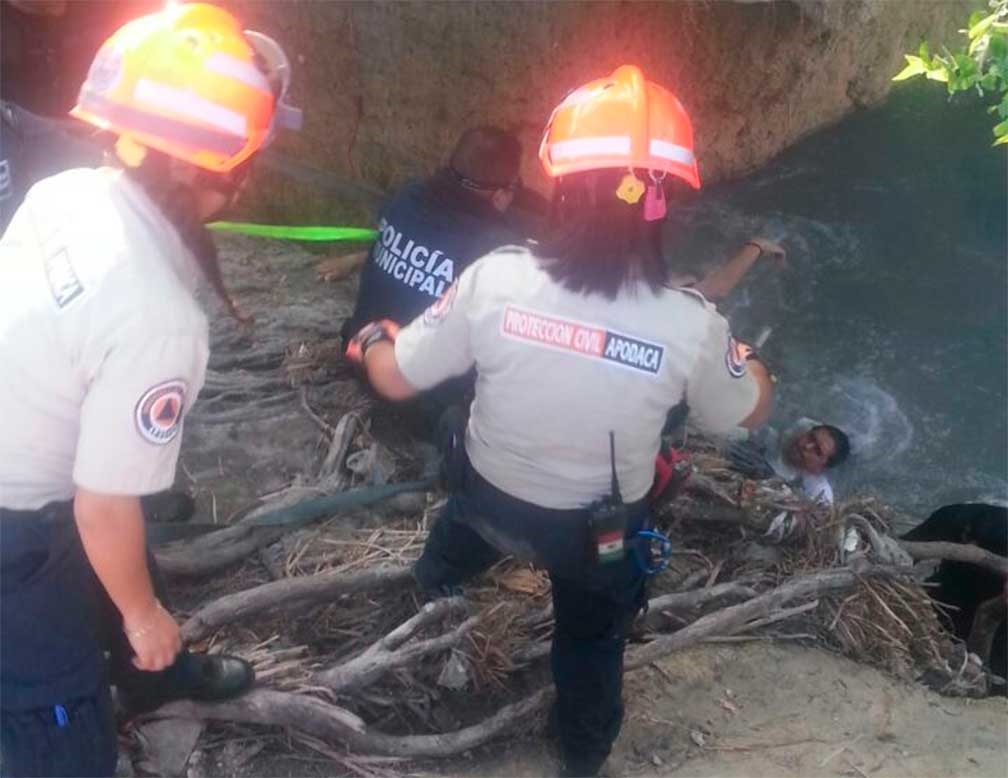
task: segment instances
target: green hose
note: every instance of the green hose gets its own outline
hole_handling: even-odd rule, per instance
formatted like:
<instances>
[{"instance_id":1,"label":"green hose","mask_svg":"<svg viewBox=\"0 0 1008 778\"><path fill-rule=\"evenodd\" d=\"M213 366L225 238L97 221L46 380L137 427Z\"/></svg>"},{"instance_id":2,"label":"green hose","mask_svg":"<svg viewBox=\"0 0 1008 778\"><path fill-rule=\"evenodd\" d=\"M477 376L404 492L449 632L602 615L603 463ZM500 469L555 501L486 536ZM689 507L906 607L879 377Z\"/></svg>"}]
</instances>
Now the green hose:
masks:
<instances>
[{"instance_id":1,"label":"green hose","mask_svg":"<svg viewBox=\"0 0 1008 778\"><path fill-rule=\"evenodd\" d=\"M262 237L287 240L327 242L345 241L350 242L371 242L378 236L377 230L355 227L302 226L268 225L251 223L218 221L207 225L211 230L241 234L256 237Z\"/></svg>"}]
</instances>

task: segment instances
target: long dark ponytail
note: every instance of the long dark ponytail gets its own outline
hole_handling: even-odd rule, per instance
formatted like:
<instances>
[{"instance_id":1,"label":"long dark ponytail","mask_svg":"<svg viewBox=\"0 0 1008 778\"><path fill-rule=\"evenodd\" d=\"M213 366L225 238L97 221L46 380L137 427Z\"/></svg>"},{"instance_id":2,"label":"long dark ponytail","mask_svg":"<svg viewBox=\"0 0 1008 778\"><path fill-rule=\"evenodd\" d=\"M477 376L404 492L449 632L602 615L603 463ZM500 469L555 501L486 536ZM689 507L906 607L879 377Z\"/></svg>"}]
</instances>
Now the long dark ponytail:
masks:
<instances>
[{"instance_id":1,"label":"long dark ponytail","mask_svg":"<svg viewBox=\"0 0 1008 778\"><path fill-rule=\"evenodd\" d=\"M172 159L163 153L148 149L143 161L136 167L126 167L126 174L140 185L170 223L174 226L186 248L192 253L206 280L234 319L240 323L247 324L252 320L243 314L224 284L219 262L218 250L210 232L206 227L197 209L197 201L191 186L175 180L171 172ZM226 193L234 193L247 169L243 168L227 177L199 172L196 182Z\"/></svg>"},{"instance_id":2,"label":"long dark ponytail","mask_svg":"<svg viewBox=\"0 0 1008 778\"><path fill-rule=\"evenodd\" d=\"M557 181L552 201L549 230L536 251L545 269L556 282L579 294L599 294L614 300L622 289L642 282L655 292L669 282L669 272L661 250L660 221L648 222L643 219L643 203L629 204L615 197L620 180L626 173L626 169L590 171L567 176Z\"/></svg>"}]
</instances>

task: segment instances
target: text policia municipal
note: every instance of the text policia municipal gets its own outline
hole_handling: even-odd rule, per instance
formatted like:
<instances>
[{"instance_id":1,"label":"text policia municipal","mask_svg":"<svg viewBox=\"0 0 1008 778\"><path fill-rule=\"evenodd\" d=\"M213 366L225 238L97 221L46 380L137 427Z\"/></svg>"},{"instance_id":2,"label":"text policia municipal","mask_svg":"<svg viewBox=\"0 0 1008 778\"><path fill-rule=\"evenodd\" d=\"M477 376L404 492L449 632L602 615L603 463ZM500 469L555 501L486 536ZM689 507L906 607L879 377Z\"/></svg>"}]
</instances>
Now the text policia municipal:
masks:
<instances>
[{"instance_id":1,"label":"text policia municipal","mask_svg":"<svg viewBox=\"0 0 1008 778\"><path fill-rule=\"evenodd\" d=\"M417 288L433 297L440 297L444 290L454 279L454 261L439 250L433 250L410 239L405 239L403 234L383 218L379 222L380 241L376 242L372 251L372 259L380 268L411 288Z\"/></svg>"}]
</instances>

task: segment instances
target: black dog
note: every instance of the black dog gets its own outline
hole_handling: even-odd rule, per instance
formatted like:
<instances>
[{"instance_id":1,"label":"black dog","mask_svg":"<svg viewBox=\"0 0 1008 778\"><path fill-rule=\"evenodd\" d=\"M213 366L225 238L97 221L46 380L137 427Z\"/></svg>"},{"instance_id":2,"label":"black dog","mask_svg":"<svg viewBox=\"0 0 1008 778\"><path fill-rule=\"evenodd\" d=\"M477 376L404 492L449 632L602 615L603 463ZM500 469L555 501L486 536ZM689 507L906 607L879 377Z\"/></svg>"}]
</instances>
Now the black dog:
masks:
<instances>
[{"instance_id":1,"label":"black dog","mask_svg":"<svg viewBox=\"0 0 1008 778\"><path fill-rule=\"evenodd\" d=\"M1008 642L1004 597L1006 583L1004 578L995 572L967 563L943 560L928 581L939 585L929 591L935 601L952 606L957 609L941 616L947 627L959 638L968 641L979 607L984 603L991 603L984 610L985 614L993 613L999 624L994 634L989 656L989 668L995 675L1005 678L1008 673ZM906 541L971 543L995 554L1008 557L1008 508L983 503L950 504L937 510L925 521L901 537ZM999 692L1006 693L1003 685Z\"/></svg>"}]
</instances>

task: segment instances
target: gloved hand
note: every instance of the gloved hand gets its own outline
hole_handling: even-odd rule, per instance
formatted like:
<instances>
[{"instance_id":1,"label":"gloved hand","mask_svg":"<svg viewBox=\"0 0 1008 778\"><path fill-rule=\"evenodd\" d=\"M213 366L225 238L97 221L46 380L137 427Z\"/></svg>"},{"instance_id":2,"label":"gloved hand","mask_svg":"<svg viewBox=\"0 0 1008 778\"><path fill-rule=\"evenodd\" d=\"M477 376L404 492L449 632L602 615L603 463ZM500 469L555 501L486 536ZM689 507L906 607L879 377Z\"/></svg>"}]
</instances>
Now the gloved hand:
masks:
<instances>
[{"instance_id":1,"label":"gloved hand","mask_svg":"<svg viewBox=\"0 0 1008 778\"><path fill-rule=\"evenodd\" d=\"M359 332L350 339L345 350L345 356L349 361L359 364L363 364L364 356L368 348L376 343L384 340L394 343L400 328L396 322L386 319L365 324Z\"/></svg>"},{"instance_id":2,"label":"gloved hand","mask_svg":"<svg viewBox=\"0 0 1008 778\"><path fill-rule=\"evenodd\" d=\"M733 469L752 479L763 480L775 475L774 470L767 460L765 450L750 441L736 441L729 444L723 453Z\"/></svg>"}]
</instances>

